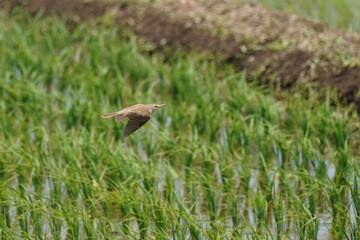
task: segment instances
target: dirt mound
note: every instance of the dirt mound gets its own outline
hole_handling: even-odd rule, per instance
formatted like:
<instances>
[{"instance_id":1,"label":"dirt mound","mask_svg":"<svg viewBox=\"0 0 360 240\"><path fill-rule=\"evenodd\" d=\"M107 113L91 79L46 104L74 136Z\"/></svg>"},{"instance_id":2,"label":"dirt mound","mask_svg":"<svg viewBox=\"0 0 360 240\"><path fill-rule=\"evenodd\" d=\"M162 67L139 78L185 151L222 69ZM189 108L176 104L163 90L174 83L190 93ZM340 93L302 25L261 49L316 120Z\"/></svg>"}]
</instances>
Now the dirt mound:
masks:
<instances>
[{"instance_id":1,"label":"dirt mound","mask_svg":"<svg viewBox=\"0 0 360 240\"><path fill-rule=\"evenodd\" d=\"M346 103L354 103L360 113L360 67L343 67L339 73L333 73L325 72L324 75L318 78L318 82L323 86L334 86L340 90L340 95Z\"/></svg>"},{"instance_id":2,"label":"dirt mound","mask_svg":"<svg viewBox=\"0 0 360 240\"><path fill-rule=\"evenodd\" d=\"M215 1L211 0L185 1L172 1L162 0L151 5L110 3L99 1L63 0L19 0L10 2L12 7L22 5L34 14L42 9L45 14L70 14L75 15L84 20L89 18L102 16L109 10L116 10L115 23L130 29L139 36L152 43L160 50L169 47L180 47L185 50L208 51L216 54L239 69L247 69L249 73L254 72L261 77L262 82L266 83L275 81L278 86L284 88L290 87L297 82L318 82L321 87L333 86L339 89L340 95L346 102L354 103L360 112L360 67L355 65L360 63L360 35L352 35L328 29L321 24L298 17L265 9L257 5L249 4L241 4L231 0ZM355 62L352 67L348 67L348 62Z\"/></svg>"},{"instance_id":3,"label":"dirt mound","mask_svg":"<svg viewBox=\"0 0 360 240\"><path fill-rule=\"evenodd\" d=\"M189 24L189 25L181 21L175 19L171 19L164 14L156 11L149 7L133 6L119 11L116 20L119 24L124 24L130 27L136 34L153 43L160 49L170 46L181 47L185 50L206 51L210 51L213 53L220 54L227 58L231 57L235 53L240 51L240 43L231 37L220 37L213 34L205 29L197 28L193 25Z\"/></svg>"}]
</instances>

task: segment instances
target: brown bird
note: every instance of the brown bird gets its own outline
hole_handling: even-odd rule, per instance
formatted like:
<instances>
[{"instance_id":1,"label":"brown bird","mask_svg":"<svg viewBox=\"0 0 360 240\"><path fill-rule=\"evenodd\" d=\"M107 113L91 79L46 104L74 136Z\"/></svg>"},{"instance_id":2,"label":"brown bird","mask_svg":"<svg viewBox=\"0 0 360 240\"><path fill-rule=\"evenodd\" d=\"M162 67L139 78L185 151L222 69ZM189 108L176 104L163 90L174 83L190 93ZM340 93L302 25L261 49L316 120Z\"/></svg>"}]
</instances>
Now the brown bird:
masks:
<instances>
[{"instance_id":1,"label":"brown bird","mask_svg":"<svg viewBox=\"0 0 360 240\"><path fill-rule=\"evenodd\" d=\"M105 114L100 117L105 118L115 117L115 122L119 122L127 118L129 118L129 120L123 132L123 136L126 137L130 135L146 123L151 117L150 118L151 113L152 113L159 108L166 106L165 104L137 104L125 108L117 112Z\"/></svg>"}]
</instances>

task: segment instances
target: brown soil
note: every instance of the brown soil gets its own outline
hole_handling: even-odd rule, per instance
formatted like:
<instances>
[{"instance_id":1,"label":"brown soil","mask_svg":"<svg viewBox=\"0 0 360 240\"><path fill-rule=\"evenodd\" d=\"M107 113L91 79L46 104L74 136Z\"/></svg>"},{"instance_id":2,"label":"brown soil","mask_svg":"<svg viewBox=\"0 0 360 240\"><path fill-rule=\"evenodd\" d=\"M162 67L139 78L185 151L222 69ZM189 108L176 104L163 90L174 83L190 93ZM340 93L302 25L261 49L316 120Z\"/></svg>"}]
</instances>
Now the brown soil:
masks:
<instances>
[{"instance_id":1,"label":"brown soil","mask_svg":"<svg viewBox=\"0 0 360 240\"><path fill-rule=\"evenodd\" d=\"M155 10L150 7L134 6L119 11L116 20L119 24L124 24L129 27L139 36L155 44L157 48L161 49L165 47L180 47L185 50L206 51L222 55L226 58L231 57L235 53L240 51L240 43L231 37L220 37L213 34L205 29L197 28L193 25L188 25L180 20L171 19L164 14Z\"/></svg>"},{"instance_id":2,"label":"brown soil","mask_svg":"<svg viewBox=\"0 0 360 240\"><path fill-rule=\"evenodd\" d=\"M344 67L337 73L326 72L318 78L319 83L323 86L334 86L340 90L340 95L346 103L354 103L360 113L360 67Z\"/></svg>"},{"instance_id":3,"label":"brown soil","mask_svg":"<svg viewBox=\"0 0 360 240\"><path fill-rule=\"evenodd\" d=\"M267 74L276 74L276 78L282 88L291 87L296 81L300 81L303 79L308 79L310 72L310 62L312 58L312 53L306 51L300 50L294 50L290 52L283 52L276 60L271 62L268 66L268 69L265 76L270 76Z\"/></svg>"},{"instance_id":4,"label":"brown soil","mask_svg":"<svg viewBox=\"0 0 360 240\"><path fill-rule=\"evenodd\" d=\"M360 35L352 35L329 30L321 24L291 15L267 10L257 5L241 4L231 0L216 1L202 0L188 2L184 0L178 2L163 0L159 3L155 2L150 6L139 4L130 4L109 3L101 1L67 0L14 0L9 2L11 7L21 5L25 7L34 15L42 8L45 15L52 14L72 14L83 20L90 18L103 16L109 9L116 13L115 22L133 31L140 37L152 43L160 50L166 47L180 47L185 50L206 51L216 54L239 69L245 69L249 72L256 72L261 78L262 82L274 81L282 88L290 87L297 82L316 82L323 87L332 86L338 88L341 96L347 103L354 103L360 112L360 66L347 67L345 63L336 60L340 55L347 59L355 59L359 63L360 55Z\"/></svg>"}]
</instances>

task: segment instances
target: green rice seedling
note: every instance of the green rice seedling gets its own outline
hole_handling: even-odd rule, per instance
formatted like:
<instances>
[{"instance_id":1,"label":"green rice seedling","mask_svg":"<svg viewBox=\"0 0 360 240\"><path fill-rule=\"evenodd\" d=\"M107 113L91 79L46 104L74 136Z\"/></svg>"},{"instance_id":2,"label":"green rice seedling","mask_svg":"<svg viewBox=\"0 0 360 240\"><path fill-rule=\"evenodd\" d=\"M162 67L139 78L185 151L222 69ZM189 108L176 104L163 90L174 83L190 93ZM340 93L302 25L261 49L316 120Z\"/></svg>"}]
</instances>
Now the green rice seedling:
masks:
<instances>
[{"instance_id":1,"label":"green rice seedling","mask_svg":"<svg viewBox=\"0 0 360 240\"><path fill-rule=\"evenodd\" d=\"M311 164L314 169L316 177L321 181L325 181L327 176L327 173L328 169L326 161L323 157L315 156L310 160L311 162Z\"/></svg>"},{"instance_id":2,"label":"green rice seedling","mask_svg":"<svg viewBox=\"0 0 360 240\"><path fill-rule=\"evenodd\" d=\"M52 207L47 209L49 213L48 212L49 216L48 219L50 228L51 236L53 239L58 240L62 239L63 232L62 231L62 226L64 225L64 221L62 218L63 216L60 209L62 208L59 206L55 208L54 206Z\"/></svg>"},{"instance_id":3,"label":"green rice seedling","mask_svg":"<svg viewBox=\"0 0 360 240\"><path fill-rule=\"evenodd\" d=\"M197 225L191 222L190 223L189 221L188 226L192 239L198 240L205 239L202 236L201 231L200 231L198 226L195 226Z\"/></svg>"},{"instance_id":4,"label":"green rice seedling","mask_svg":"<svg viewBox=\"0 0 360 240\"><path fill-rule=\"evenodd\" d=\"M276 237L277 239L281 239L281 237L284 232L285 228L284 223L286 220L285 218L286 214L285 209L285 205L284 200L281 200L277 198L275 198L275 199L273 202L273 212L276 228Z\"/></svg>"},{"instance_id":5,"label":"green rice seedling","mask_svg":"<svg viewBox=\"0 0 360 240\"><path fill-rule=\"evenodd\" d=\"M92 213L95 212L95 209L93 209L94 205L93 199L95 198L94 195L94 190L97 190L92 188L94 187L90 185L93 184L98 184L94 182L90 183L85 180L89 180L85 178L81 184L81 192L84 196L85 197L84 202L85 206L90 209ZM89 214L92 215L94 214ZM90 177L89 179L91 179Z\"/></svg>"},{"instance_id":6,"label":"green rice seedling","mask_svg":"<svg viewBox=\"0 0 360 240\"><path fill-rule=\"evenodd\" d=\"M212 174L213 168L211 160L207 160L203 162L202 166L204 174L202 182L206 200L207 200L209 212L208 212L210 220L214 223L216 221L219 208L218 207L218 197L212 184L211 183L213 180L210 174Z\"/></svg>"},{"instance_id":7,"label":"green rice seedling","mask_svg":"<svg viewBox=\"0 0 360 240\"><path fill-rule=\"evenodd\" d=\"M200 205L199 199L201 199L200 196L200 187L195 183L194 182L196 178L195 177L195 173L192 173L192 180L193 182L187 185L186 188L187 193L189 200L189 207L192 214L197 214L195 213L199 211Z\"/></svg>"},{"instance_id":8,"label":"green rice seedling","mask_svg":"<svg viewBox=\"0 0 360 240\"><path fill-rule=\"evenodd\" d=\"M349 126L348 114L345 112L342 116L338 117L333 117L333 120L332 125L333 123L332 129L334 129L334 144L336 149L340 151L341 150L345 150L348 145L348 140L350 136L350 131L351 133Z\"/></svg>"},{"instance_id":9,"label":"green rice seedling","mask_svg":"<svg viewBox=\"0 0 360 240\"><path fill-rule=\"evenodd\" d=\"M146 191L152 194L154 194L155 193L157 189L156 188L156 182L155 180L156 176L152 174L146 174L149 170L147 169L151 169L150 170L154 168L153 164L150 162L149 162L147 167L144 167L143 170L144 176L142 180L143 180L143 184Z\"/></svg>"},{"instance_id":10,"label":"green rice seedling","mask_svg":"<svg viewBox=\"0 0 360 240\"><path fill-rule=\"evenodd\" d=\"M294 163L296 167L297 170L301 171L305 169L306 170L307 170L309 166L309 162L311 158L311 153L308 152L309 146L310 144L308 140L304 138L304 142L300 145L296 155L294 157Z\"/></svg>"},{"instance_id":11,"label":"green rice seedling","mask_svg":"<svg viewBox=\"0 0 360 240\"><path fill-rule=\"evenodd\" d=\"M148 221L147 217L145 213L147 208L145 207L143 203L139 203L138 201L134 200L132 202L132 209L134 213L134 215L136 219L139 231L139 235L140 239L146 239L147 235L148 225Z\"/></svg>"},{"instance_id":12,"label":"green rice seedling","mask_svg":"<svg viewBox=\"0 0 360 240\"><path fill-rule=\"evenodd\" d=\"M141 79L145 79L149 76L150 72L149 68L148 61L143 58L143 57L138 55L134 50L134 48L130 48L125 45L120 51L118 55L117 56L117 63L120 63L120 71L121 69L123 75L127 75L128 74L130 79L134 80L133 83L133 90L135 89L136 85Z\"/></svg>"},{"instance_id":13,"label":"green rice seedling","mask_svg":"<svg viewBox=\"0 0 360 240\"><path fill-rule=\"evenodd\" d=\"M308 225L312 223L315 219L312 216L306 203L303 199L304 190L298 191L296 187L294 189L295 184L291 181L284 179L285 176L283 174L279 174L284 187L284 191L285 191L289 200L288 202L291 210L291 214L290 212L289 215L293 215L295 228L289 231L294 231L296 235L298 235L300 239L306 239L309 237L308 232Z\"/></svg>"},{"instance_id":14,"label":"green rice seedling","mask_svg":"<svg viewBox=\"0 0 360 240\"><path fill-rule=\"evenodd\" d=\"M253 142L255 146L253 152L254 155L256 151L263 155L265 159L271 159L273 156L273 150L271 133L269 133L273 130L271 130L272 126L265 122L261 121L257 122L254 122L254 128L252 136L254 142Z\"/></svg>"},{"instance_id":15,"label":"green rice seedling","mask_svg":"<svg viewBox=\"0 0 360 240\"><path fill-rule=\"evenodd\" d=\"M99 212L101 213L96 212L98 216L100 213L101 215L102 216L107 219L110 219L112 214L112 205L113 201L109 199L111 198L107 196L109 194L103 193L99 193L98 196L101 199L97 200L101 203L98 204L101 206L101 210L103 210ZM91 207L91 217L93 214L93 212L95 212L97 208L98 205L97 204L93 204Z\"/></svg>"},{"instance_id":16,"label":"green rice seedling","mask_svg":"<svg viewBox=\"0 0 360 240\"><path fill-rule=\"evenodd\" d=\"M276 165L280 165L282 169L286 169L290 168L292 164L291 165L290 159L294 158L293 157L293 140L288 137L289 136L283 135L276 135L278 136L274 136L273 145L273 152L275 159L275 163Z\"/></svg>"},{"instance_id":17,"label":"green rice seedling","mask_svg":"<svg viewBox=\"0 0 360 240\"><path fill-rule=\"evenodd\" d=\"M157 202L154 202L152 207L153 209L153 213L152 215L154 223L153 227L152 232L157 239L169 239L169 237L167 233L167 229L170 229L170 219L168 219L166 211L167 210L167 206L163 206L160 200L154 200Z\"/></svg>"},{"instance_id":18,"label":"green rice seedling","mask_svg":"<svg viewBox=\"0 0 360 240\"><path fill-rule=\"evenodd\" d=\"M233 180L234 176L233 165L231 162L231 156L226 152L228 152L226 148L227 147L220 147L219 145L219 156L216 156L217 164L219 168L221 180L223 187L223 192L226 193L230 192L232 187L234 186L234 182Z\"/></svg>"},{"instance_id":19,"label":"green rice seedling","mask_svg":"<svg viewBox=\"0 0 360 240\"><path fill-rule=\"evenodd\" d=\"M18 217L21 233L24 237L29 235L29 216L27 206L26 208L27 199L25 183L25 179L24 175L20 172L21 167L20 166L17 170L19 174L18 177L18 189L14 190L17 192L15 192L18 197L16 199L17 217Z\"/></svg>"},{"instance_id":20,"label":"green rice seedling","mask_svg":"<svg viewBox=\"0 0 360 240\"><path fill-rule=\"evenodd\" d=\"M270 170L265 161L264 157L261 154L260 157L260 163L261 161L260 168L260 173L258 178L259 182L259 187L260 185L261 191L266 195L264 196L267 202L270 202L272 199L272 190L274 186L274 181L271 177L271 175Z\"/></svg>"},{"instance_id":21,"label":"green rice seedling","mask_svg":"<svg viewBox=\"0 0 360 240\"><path fill-rule=\"evenodd\" d=\"M307 172L304 172L303 181L305 182L304 187L304 191L306 207L306 215L309 220L308 221L306 226L308 238L317 239L318 235L319 225L319 220L316 215L317 214L316 210L316 206L319 205L317 201L318 194L318 190L319 186Z\"/></svg>"},{"instance_id":22,"label":"green rice seedling","mask_svg":"<svg viewBox=\"0 0 360 240\"><path fill-rule=\"evenodd\" d=\"M297 216L298 220L298 232L300 236L301 239L317 239L318 235L318 229L319 221L316 216L313 216L313 215L310 211L308 204L310 204L310 209L312 204L310 199L310 203L304 204L298 203L293 205L299 207L302 211L297 213L300 214Z\"/></svg>"},{"instance_id":23,"label":"green rice seedling","mask_svg":"<svg viewBox=\"0 0 360 240\"><path fill-rule=\"evenodd\" d=\"M59 180L54 178L54 176L50 174L49 179L50 185L50 194L49 198L50 206L51 207L57 208L58 206L62 205L62 198L63 194L62 189L61 182L59 182Z\"/></svg>"},{"instance_id":24,"label":"green rice seedling","mask_svg":"<svg viewBox=\"0 0 360 240\"><path fill-rule=\"evenodd\" d=\"M67 179L69 180L65 183L66 185L66 189L69 196L73 203L76 204L76 201L79 195L80 191L80 187L77 181L71 180L73 179Z\"/></svg>"},{"instance_id":25,"label":"green rice seedling","mask_svg":"<svg viewBox=\"0 0 360 240\"><path fill-rule=\"evenodd\" d=\"M97 230L98 228L97 237L97 238L108 239L110 239L115 235L119 234L120 230L115 226L111 224L113 223L109 220L105 218L101 218L100 216Z\"/></svg>"},{"instance_id":26,"label":"green rice seedling","mask_svg":"<svg viewBox=\"0 0 360 240\"><path fill-rule=\"evenodd\" d=\"M258 191L254 193L254 210L256 229L256 233L258 234L262 231L265 221L266 216L267 202L260 189L258 189Z\"/></svg>"},{"instance_id":27,"label":"green rice seedling","mask_svg":"<svg viewBox=\"0 0 360 240\"><path fill-rule=\"evenodd\" d=\"M206 208L210 222L211 231L209 228L209 237L216 238L221 234L221 228L219 225L220 201L220 197L222 193L220 191L216 191L214 182L216 181L214 175L217 167L212 155L204 149L202 149L206 151L203 153L204 159L202 163L202 171L203 173L201 181L202 186L204 195L204 199L207 204Z\"/></svg>"},{"instance_id":28,"label":"green rice seedling","mask_svg":"<svg viewBox=\"0 0 360 240\"><path fill-rule=\"evenodd\" d=\"M27 208L29 212L29 220L30 224L33 228L34 234L35 235L37 239L44 239L44 234L42 228L43 222L43 218L44 212L45 212L43 208L44 204L39 201L40 200L35 201L34 202L30 196L28 197Z\"/></svg>"},{"instance_id":29,"label":"green rice seedling","mask_svg":"<svg viewBox=\"0 0 360 240\"><path fill-rule=\"evenodd\" d=\"M164 191L164 197L167 203L168 202L169 204L173 204L175 200L174 198L175 192L176 191L175 188L176 188L175 183L174 175L175 171L171 168L172 167L167 165L166 167L166 171Z\"/></svg>"},{"instance_id":30,"label":"green rice seedling","mask_svg":"<svg viewBox=\"0 0 360 240\"><path fill-rule=\"evenodd\" d=\"M354 221L352 225L352 229L351 234L352 238L355 239L360 237L359 226L360 228L360 197L359 193L358 176L355 175L354 178L353 185L351 188L351 195L354 212Z\"/></svg>"},{"instance_id":31,"label":"green rice seedling","mask_svg":"<svg viewBox=\"0 0 360 240\"><path fill-rule=\"evenodd\" d=\"M239 229L239 224L240 226L242 216L241 215L241 210L239 206L239 201L235 193L233 192L227 194L227 200L228 208L230 213L232 224L232 238L235 239L241 236Z\"/></svg>"},{"instance_id":32,"label":"green rice seedling","mask_svg":"<svg viewBox=\"0 0 360 240\"><path fill-rule=\"evenodd\" d=\"M81 219L83 226L85 234L87 239L97 239L96 232L97 228L94 221L92 221L92 219L93 217L89 215L86 211L83 211L81 214Z\"/></svg>"},{"instance_id":33,"label":"green rice seedling","mask_svg":"<svg viewBox=\"0 0 360 240\"><path fill-rule=\"evenodd\" d=\"M325 151L325 149L329 143L329 139L328 137L331 131L331 129L328 123L328 119L331 118L331 111L327 108L321 108L317 110L321 112L321 113L318 118L319 119L316 119L314 126L316 132L313 134L317 134L316 135L319 140L319 146L322 153L326 152Z\"/></svg>"},{"instance_id":34,"label":"green rice seedling","mask_svg":"<svg viewBox=\"0 0 360 240\"><path fill-rule=\"evenodd\" d=\"M240 223L241 217L241 212L237 190L237 185L235 178L235 173L234 169L235 167L231 160L231 156L228 154L228 150L224 147L218 147L224 149L219 151L219 156L216 157L220 175L222 188L222 200L223 204L220 204L221 209L220 210L220 215L229 214L231 218L232 224L232 232L231 234L233 238L240 236L238 229ZM226 235L228 231L229 233L229 229L224 229L223 231ZM223 220L226 221L226 219Z\"/></svg>"},{"instance_id":35,"label":"green rice seedling","mask_svg":"<svg viewBox=\"0 0 360 240\"><path fill-rule=\"evenodd\" d=\"M116 191L120 187L121 187L123 182L126 182L131 185L138 179L142 180L141 172L137 164L127 160L130 159L138 159L134 157L131 152L129 155L121 153L121 151L112 151L111 155L108 156L104 159L107 163L107 168L105 172L103 177L107 188L111 191Z\"/></svg>"},{"instance_id":36,"label":"green rice seedling","mask_svg":"<svg viewBox=\"0 0 360 240\"><path fill-rule=\"evenodd\" d=\"M297 97L296 91L293 98L289 99L290 102L291 100L291 104L286 105L286 112L285 116L284 123L285 124L287 129L293 129L296 131L301 130L301 135L305 137L306 137L311 134L311 118L310 111L298 111L298 109L302 107L302 102L301 97Z\"/></svg>"},{"instance_id":37,"label":"green rice seedling","mask_svg":"<svg viewBox=\"0 0 360 240\"><path fill-rule=\"evenodd\" d=\"M1 218L0 222L1 226L2 229L6 229L11 227L10 210L10 205L9 196L7 192L3 190L6 189L2 186L0 186L0 204Z\"/></svg>"},{"instance_id":38,"label":"green rice seedling","mask_svg":"<svg viewBox=\"0 0 360 240\"><path fill-rule=\"evenodd\" d=\"M184 153L183 156L184 161L185 177L186 184L187 186L190 182L191 184L191 169L193 166L194 159L195 155L196 154L191 152L189 153Z\"/></svg>"},{"instance_id":39,"label":"green rice seedling","mask_svg":"<svg viewBox=\"0 0 360 240\"><path fill-rule=\"evenodd\" d=\"M2 228L1 227L0 233L0 237L3 239L11 239L9 238L14 237L14 235L15 234L11 233L10 229L9 229L6 227Z\"/></svg>"},{"instance_id":40,"label":"green rice seedling","mask_svg":"<svg viewBox=\"0 0 360 240\"><path fill-rule=\"evenodd\" d=\"M69 237L71 239L80 239L82 238L80 229L81 227L80 218L81 216L78 210L75 206L70 205L68 206L61 206L61 213L66 223L67 237Z\"/></svg>"},{"instance_id":41,"label":"green rice seedling","mask_svg":"<svg viewBox=\"0 0 360 240\"><path fill-rule=\"evenodd\" d=\"M174 239L185 240L186 238L186 229L185 229L181 227L184 223L183 219L182 218L178 218L177 217L176 222L171 223L171 238Z\"/></svg>"},{"instance_id":42,"label":"green rice seedling","mask_svg":"<svg viewBox=\"0 0 360 240\"><path fill-rule=\"evenodd\" d=\"M248 161L250 161L251 160L245 161L247 162L244 161L242 168L239 172L238 174L240 179L240 188L241 192L245 197L244 215L247 215L249 206L251 201L249 195L250 197L250 190L252 186L251 185L252 174L249 170L250 168L250 164Z\"/></svg>"},{"instance_id":43,"label":"green rice seedling","mask_svg":"<svg viewBox=\"0 0 360 240\"><path fill-rule=\"evenodd\" d=\"M189 236L190 235L192 239L203 239L203 230L199 224L199 221L198 221L191 216L196 213L194 212L192 208L190 209L187 208L184 202L177 193L176 195L175 193L174 198L178 207L178 211L181 218L178 219L178 225L179 231L183 231L182 232L185 236ZM185 229L183 228L184 224L187 225Z\"/></svg>"},{"instance_id":44,"label":"green rice seedling","mask_svg":"<svg viewBox=\"0 0 360 240\"><path fill-rule=\"evenodd\" d=\"M342 199L342 195L343 189L336 188L336 185L335 185L328 187L327 191L329 204L331 208L332 224L332 233L339 239L344 239L346 235L346 224L347 220L346 218L346 214L343 203Z\"/></svg>"},{"instance_id":45,"label":"green rice seedling","mask_svg":"<svg viewBox=\"0 0 360 240\"><path fill-rule=\"evenodd\" d=\"M119 203L120 212L121 216L122 224L122 231L126 236L130 236L132 235L131 230L131 222L130 218L132 215L131 207L130 206L128 201L129 201L125 196L125 199L122 199Z\"/></svg>"},{"instance_id":46,"label":"green rice seedling","mask_svg":"<svg viewBox=\"0 0 360 240\"><path fill-rule=\"evenodd\" d=\"M346 187L346 186L348 182L347 177L350 172L351 160L349 154L346 150L340 150L337 155L337 162L335 168L336 168L335 179L335 180L338 185L339 186ZM345 189L341 188L339 189L343 190L341 192L345 194Z\"/></svg>"},{"instance_id":47,"label":"green rice seedling","mask_svg":"<svg viewBox=\"0 0 360 240\"><path fill-rule=\"evenodd\" d=\"M17 200L16 205L19 228L22 237L29 237L30 235L30 231L29 233L30 228L29 227L28 214L25 203L24 204L23 200Z\"/></svg>"}]
</instances>

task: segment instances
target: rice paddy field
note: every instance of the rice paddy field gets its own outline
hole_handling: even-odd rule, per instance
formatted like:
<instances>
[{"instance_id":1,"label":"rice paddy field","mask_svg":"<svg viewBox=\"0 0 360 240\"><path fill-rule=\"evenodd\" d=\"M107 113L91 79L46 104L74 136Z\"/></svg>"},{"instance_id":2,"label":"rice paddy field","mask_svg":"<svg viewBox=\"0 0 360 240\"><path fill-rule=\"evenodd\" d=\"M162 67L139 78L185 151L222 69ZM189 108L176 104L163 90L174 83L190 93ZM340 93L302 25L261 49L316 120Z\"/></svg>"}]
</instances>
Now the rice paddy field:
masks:
<instances>
[{"instance_id":1,"label":"rice paddy field","mask_svg":"<svg viewBox=\"0 0 360 240\"><path fill-rule=\"evenodd\" d=\"M310 17L317 20L325 23L329 26L333 28L339 28L355 32L360 32L360 1L356 0L299 0L295 1L275 0L237 0L244 2L260 3L269 8L278 10L285 11L304 16Z\"/></svg>"},{"instance_id":2,"label":"rice paddy field","mask_svg":"<svg viewBox=\"0 0 360 240\"><path fill-rule=\"evenodd\" d=\"M216 64L205 54L171 52L154 53L151 46L109 23L106 18L73 24L67 18L35 16L31 17L20 8L8 13L0 10L0 239L264 239L360 239L360 221L359 118L352 108L338 105L331 90L321 92L311 87L279 92L270 88L264 89L255 82L246 82L245 72L236 72L231 66ZM136 103L166 103L167 107L156 112L148 123L128 138L121 137L124 124L101 118L101 114L112 112Z\"/></svg>"}]
</instances>

